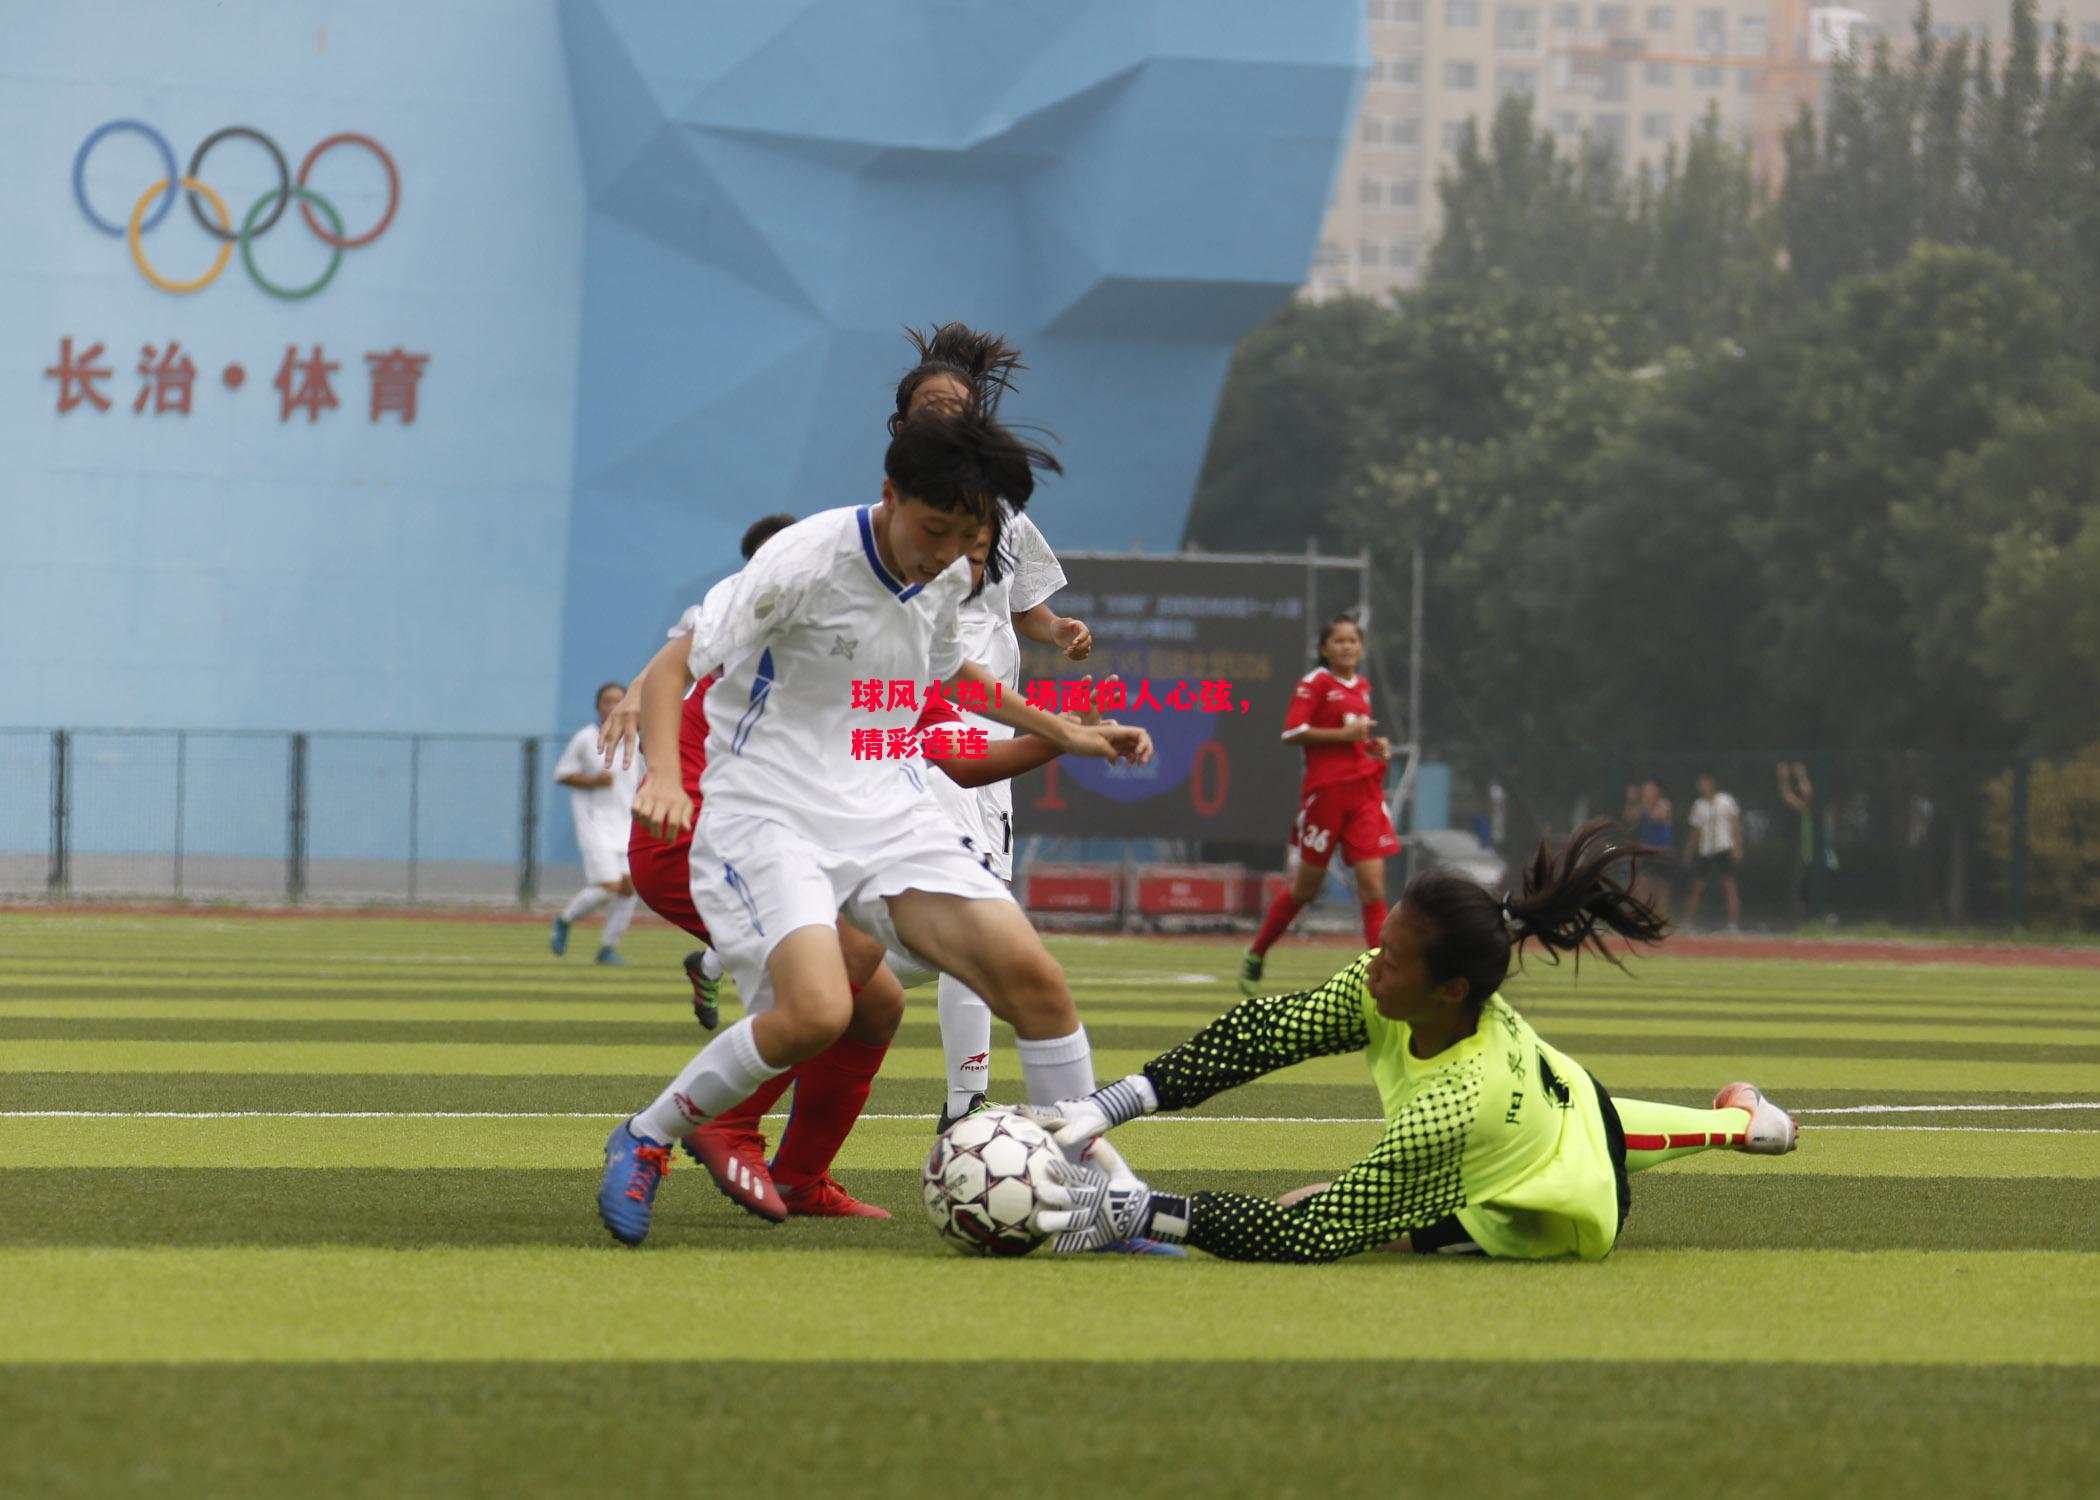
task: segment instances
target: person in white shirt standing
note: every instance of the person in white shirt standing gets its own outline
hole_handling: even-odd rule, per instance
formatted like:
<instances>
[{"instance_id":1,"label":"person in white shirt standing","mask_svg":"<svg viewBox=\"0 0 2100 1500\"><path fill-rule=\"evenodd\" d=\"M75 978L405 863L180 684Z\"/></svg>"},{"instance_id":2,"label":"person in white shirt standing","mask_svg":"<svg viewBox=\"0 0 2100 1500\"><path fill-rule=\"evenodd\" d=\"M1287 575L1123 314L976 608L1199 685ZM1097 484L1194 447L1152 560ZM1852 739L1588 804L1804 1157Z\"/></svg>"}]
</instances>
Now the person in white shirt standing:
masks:
<instances>
[{"instance_id":1,"label":"person in white shirt standing","mask_svg":"<svg viewBox=\"0 0 2100 1500\"><path fill-rule=\"evenodd\" d=\"M1740 930L1740 898L1736 874L1743 848L1740 808L1732 795L1719 790L1713 774L1700 774L1697 783L1698 796L1689 813L1693 877L1682 922L1687 929L1694 923L1708 879L1718 878L1722 883L1726 901L1728 932Z\"/></svg>"},{"instance_id":2,"label":"person in white shirt standing","mask_svg":"<svg viewBox=\"0 0 2100 1500\"><path fill-rule=\"evenodd\" d=\"M610 1232L627 1245L643 1242L672 1143L843 1034L855 1006L835 927L837 917L962 979L1014 1027L1027 1095L1041 1104L1091 1091L1092 1053L1063 975L971 836L958 831L935 804L910 749L917 705L871 694L888 683L939 682L949 698L967 681L990 691L996 679L963 654L957 610L972 584L963 555L990 519L997 547L1004 500L1017 512L1034 492L1034 470L1057 462L979 415L924 413L905 422L888 449L880 504L827 511L787 528L681 621L682 669L644 672L640 715L644 749L674 756L685 687L710 674L708 754L691 854L692 898L736 982L748 1013L693 1059L649 1105L609 1134L597 1207ZM1008 700L988 705L985 716L1044 737L1065 753L1148 760L1150 741L1140 728L1078 725ZM634 813L663 838L693 823L692 802L674 777L646 786Z\"/></svg>"},{"instance_id":3,"label":"person in white shirt standing","mask_svg":"<svg viewBox=\"0 0 2100 1500\"><path fill-rule=\"evenodd\" d=\"M619 964L618 944L636 912L637 898L630 876L628 851L632 808L645 767L639 756L628 764L607 766L597 751L602 725L625 694L621 683L603 684L596 696L597 721L572 735L555 768L555 780L571 789L571 810L587 883L553 921L548 944L557 958L565 954L572 924L604 908L606 913L597 964Z\"/></svg>"}]
</instances>

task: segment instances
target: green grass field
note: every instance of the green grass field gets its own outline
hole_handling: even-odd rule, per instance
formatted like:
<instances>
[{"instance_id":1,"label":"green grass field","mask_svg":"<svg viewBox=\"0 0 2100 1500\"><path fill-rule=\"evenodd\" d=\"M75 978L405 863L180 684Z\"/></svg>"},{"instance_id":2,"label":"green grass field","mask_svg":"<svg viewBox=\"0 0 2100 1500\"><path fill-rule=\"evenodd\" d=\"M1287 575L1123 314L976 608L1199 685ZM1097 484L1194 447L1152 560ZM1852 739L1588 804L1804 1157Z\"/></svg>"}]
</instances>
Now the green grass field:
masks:
<instances>
[{"instance_id":1,"label":"green grass field","mask_svg":"<svg viewBox=\"0 0 2100 1500\"><path fill-rule=\"evenodd\" d=\"M1627 975L1533 967L1508 992L1544 1033L1620 1093L1702 1104L1726 1080L1751 1077L1802 1116L1803 1150L1781 1161L1716 1153L1640 1175L1621 1248L1601 1265L1486 1264L1372 1255L1326 1269L1087 1257L970 1262L941 1247L917 1211L916 1176L941 1092L931 997L915 1003L838 1175L897 1219L765 1226L734 1211L689 1164L666 1181L646 1248L615 1248L594 1217L600 1146L611 1119L646 1102L700 1041L676 964L685 942L659 925L632 934L624 970L551 960L537 927L446 921L0 914L0 1496L631 1494L643 1483L724 1496L1013 1489L1052 1494L1377 1496L1459 1489L1486 1495L2094 1495L2100 1473L2100 970L1654 958ZM1325 1059L1118 1137L1137 1169L1164 1187L1276 1191L1332 1173L1377 1136L1377 1101L1357 1059ZM1233 1002L1231 943L1057 939L1107 1078L1131 1069ZM1344 951L1285 947L1270 962L1278 983L1325 978ZM995 1094L1018 1084L1008 1049L994 1052Z\"/></svg>"}]
</instances>

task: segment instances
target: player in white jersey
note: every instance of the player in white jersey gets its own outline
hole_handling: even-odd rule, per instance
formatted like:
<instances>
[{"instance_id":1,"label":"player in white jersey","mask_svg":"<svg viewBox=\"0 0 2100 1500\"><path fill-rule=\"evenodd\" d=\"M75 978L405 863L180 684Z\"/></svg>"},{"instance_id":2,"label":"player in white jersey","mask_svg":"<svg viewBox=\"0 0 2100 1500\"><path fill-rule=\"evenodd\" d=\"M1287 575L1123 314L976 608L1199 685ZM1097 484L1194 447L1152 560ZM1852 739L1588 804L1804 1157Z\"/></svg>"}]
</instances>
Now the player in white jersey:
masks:
<instances>
[{"instance_id":1,"label":"player in white jersey","mask_svg":"<svg viewBox=\"0 0 2100 1500\"><path fill-rule=\"evenodd\" d=\"M1014 1026L1027 1094L1041 1104L1091 1091L1091 1051L1062 974L972 838L947 827L915 762L855 756L870 743L910 745L917 704L871 708L858 684L936 680L952 695L966 681L992 690L994 679L962 654L958 609L971 585L960 555L988 518L998 533L1002 498L1019 510L1033 491L1034 470L1056 462L979 415L924 413L907 421L890 444L880 505L824 512L785 530L687 616L685 671L644 673L641 712L644 749L674 755L684 687L720 669L707 701L710 735L701 814L692 845L693 897L743 995L748 1012L688 1064L650 1106L611 1131L598 1210L614 1237L635 1245L648 1234L654 1197L675 1140L842 1034L853 1007L833 920L838 915L962 978ZM1078 754L1149 759L1150 742L1140 729L1085 727L1003 700L986 715ZM691 802L673 777L644 788L635 816L665 837L691 822Z\"/></svg>"},{"instance_id":2,"label":"player in white jersey","mask_svg":"<svg viewBox=\"0 0 2100 1500\"><path fill-rule=\"evenodd\" d=\"M637 900L630 876L628 856L631 810L645 767L640 760L608 766L597 752L603 724L625 694L621 684L605 683L596 693L597 722L575 732L555 766L555 781L571 789L571 811L587 883L553 921L548 945L557 957L565 955L572 924L601 909L607 910L596 963L619 964L618 945L635 912Z\"/></svg>"}]
</instances>

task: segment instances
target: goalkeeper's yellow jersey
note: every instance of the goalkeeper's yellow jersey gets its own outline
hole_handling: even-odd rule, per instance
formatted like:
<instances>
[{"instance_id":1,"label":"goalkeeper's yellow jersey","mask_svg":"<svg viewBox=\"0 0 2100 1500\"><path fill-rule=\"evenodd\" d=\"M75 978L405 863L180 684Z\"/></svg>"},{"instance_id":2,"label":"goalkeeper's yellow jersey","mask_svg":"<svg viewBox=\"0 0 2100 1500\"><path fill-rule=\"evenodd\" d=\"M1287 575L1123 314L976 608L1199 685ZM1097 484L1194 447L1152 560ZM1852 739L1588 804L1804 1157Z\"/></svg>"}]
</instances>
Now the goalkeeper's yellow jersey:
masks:
<instances>
[{"instance_id":1,"label":"goalkeeper's yellow jersey","mask_svg":"<svg viewBox=\"0 0 2100 1500\"><path fill-rule=\"evenodd\" d=\"M1144 1067L1164 1109L1187 1108L1228 1087L1311 1057L1363 1050L1381 1095L1387 1126L1377 1146L1322 1192L1288 1209L1249 1195L1209 1193L1192 1198L1190 1244L1232 1259L1328 1261L1379 1246L1455 1214L1477 1244L1497 1257L1599 1259L1610 1251L1620 1228L1620 1182L1597 1084L1583 1068L1544 1042L1498 994L1485 1004L1474 1035L1425 1061L1409 1053L1410 1028L1379 1015L1365 981L1369 952L1313 991L1251 999Z\"/></svg>"},{"instance_id":2,"label":"goalkeeper's yellow jersey","mask_svg":"<svg viewBox=\"0 0 2100 1500\"><path fill-rule=\"evenodd\" d=\"M1386 1142L1405 1136L1454 1156L1449 1207L1476 1243L1492 1255L1528 1258L1574 1255L1593 1260L1608 1254L1620 1230L1618 1181L1595 1083L1586 1070L1546 1043L1498 993L1485 1004L1475 1034L1425 1061L1411 1055L1409 1027L1379 1015L1367 989L1362 994L1367 1059L1387 1117Z\"/></svg>"}]
</instances>

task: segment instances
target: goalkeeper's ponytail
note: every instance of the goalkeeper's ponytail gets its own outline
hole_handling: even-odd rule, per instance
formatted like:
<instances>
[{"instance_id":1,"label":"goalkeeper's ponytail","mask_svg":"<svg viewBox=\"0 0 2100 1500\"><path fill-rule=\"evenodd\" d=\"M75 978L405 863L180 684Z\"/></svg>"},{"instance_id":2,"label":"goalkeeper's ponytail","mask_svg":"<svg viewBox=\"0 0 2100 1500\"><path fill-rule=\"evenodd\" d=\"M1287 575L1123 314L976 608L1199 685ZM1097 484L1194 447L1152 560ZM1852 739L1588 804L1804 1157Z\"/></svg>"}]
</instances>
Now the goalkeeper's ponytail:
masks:
<instances>
[{"instance_id":1,"label":"goalkeeper's ponytail","mask_svg":"<svg viewBox=\"0 0 2100 1500\"><path fill-rule=\"evenodd\" d=\"M1607 933L1641 945L1657 943L1670 931L1666 918L1632 889L1638 859L1662 851L1612 841L1612 824L1600 818L1582 826L1557 850L1545 838L1522 876L1520 889L1501 899L1461 874L1429 870L1408 882L1401 899L1425 924L1422 959L1434 984L1462 977L1467 981L1467 1003L1476 1009L1500 988L1527 942L1536 941L1556 963L1563 952L1579 956L1585 949L1617 965L1622 962L1607 940Z\"/></svg>"}]
</instances>

